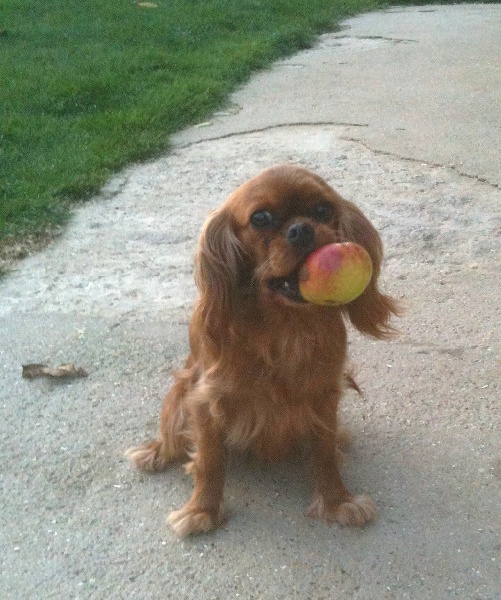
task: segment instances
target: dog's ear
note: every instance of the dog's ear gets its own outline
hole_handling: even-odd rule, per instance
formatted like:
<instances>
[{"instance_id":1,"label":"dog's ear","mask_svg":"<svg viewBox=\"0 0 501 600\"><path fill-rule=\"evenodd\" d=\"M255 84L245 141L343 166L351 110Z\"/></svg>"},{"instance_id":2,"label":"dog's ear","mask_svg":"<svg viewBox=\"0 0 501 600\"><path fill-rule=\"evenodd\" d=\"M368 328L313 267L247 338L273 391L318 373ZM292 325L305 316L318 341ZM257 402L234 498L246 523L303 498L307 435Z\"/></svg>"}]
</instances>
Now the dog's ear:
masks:
<instances>
[{"instance_id":1,"label":"dog's ear","mask_svg":"<svg viewBox=\"0 0 501 600\"><path fill-rule=\"evenodd\" d=\"M362 294L343 308L344 313L358 330L363 333L379 339L389 337L395 334L396 330L388 323L393 315L399 315L401 311L397 301L379 290L378 282L383 256L383 247L381 239L377 231L360 209L350 202L344 201L339 226L343 240L355 242L367 250L371 258L373 266L372 280Z\"/></svg>"},{"instance_id":2,"label":"dog's ear","mask_svg":"<svg viewBox=\"0 0 501 600\"><path fill-rule=\"evenodd\" d=\"M209 343L212 348L212 352L219 353L221 349L221 340L227 337L225 333L234 316L239 295L239 291L245 268L245 252L234 231L231 215L228 210L221 208L213 213L208 219L202 229L195 260L195 281L200 294L194 317L195 319L193 336L203 336L205 343Z\"/></svg>"}]
</instances>

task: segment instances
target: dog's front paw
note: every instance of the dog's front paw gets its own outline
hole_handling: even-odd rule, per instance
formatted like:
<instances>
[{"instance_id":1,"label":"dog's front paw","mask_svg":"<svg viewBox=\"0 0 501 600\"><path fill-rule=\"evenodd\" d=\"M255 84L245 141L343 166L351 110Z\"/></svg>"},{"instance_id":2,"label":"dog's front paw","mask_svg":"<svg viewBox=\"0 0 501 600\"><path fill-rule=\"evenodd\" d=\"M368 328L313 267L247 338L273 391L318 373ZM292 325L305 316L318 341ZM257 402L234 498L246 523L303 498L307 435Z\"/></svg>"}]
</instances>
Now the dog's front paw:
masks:
<instances>
[{"instance_id":1,"label":"dog's front paw","mask_svg":"<svg viewBox=\"0 0 501 600\"><path fill-rule=\"evenodd\" d=\"M317 494L306 513L307 516L328 522L338 522L343 525L352 526L361 526L375 519L377 513L375 505L369 496L364 495L360 495L347 498L344 502L336 504L328 502L322 494Z\"/></svg>"},{"instance_id":2,"label":"dog's front paw","mask_svg":"<svg viewBox=\"0 0 501 600\"><path fill-rule=\"evenodd\" d=\"M183 538L193 534L208 532L219 527L225 521L219 511L209 511L193 508L188 505L179 510L171 512L167 519L167 523L171 526L177 536Z\"/></svg>"}]
</instances>

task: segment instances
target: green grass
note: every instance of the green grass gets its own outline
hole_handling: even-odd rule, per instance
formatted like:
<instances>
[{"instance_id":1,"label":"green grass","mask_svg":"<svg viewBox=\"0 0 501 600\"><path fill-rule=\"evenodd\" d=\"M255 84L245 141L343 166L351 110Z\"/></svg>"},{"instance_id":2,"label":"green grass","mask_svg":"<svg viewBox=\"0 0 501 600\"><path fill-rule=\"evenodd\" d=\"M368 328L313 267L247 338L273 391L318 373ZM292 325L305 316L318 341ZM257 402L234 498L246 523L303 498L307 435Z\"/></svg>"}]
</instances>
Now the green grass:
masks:
<instances>
[{"instance_id":1,"label":"green grass","mask_svg":"<svg viewBox=\"0 0 501 600\"><path fill-rule=\"evenodd\" d=\"M155 7L142 7L132 0L3 0L0 21L0 242L36 236L66 221L71 203L85 199L97 192L111 174L128 163L149 158L167 150L171 133L205 118L220 105L235 86L278 57L308 46L319 32L333 28L339 19L358 12L384 6L381 0L154 0Z\"/></svg>"}]
</instances>

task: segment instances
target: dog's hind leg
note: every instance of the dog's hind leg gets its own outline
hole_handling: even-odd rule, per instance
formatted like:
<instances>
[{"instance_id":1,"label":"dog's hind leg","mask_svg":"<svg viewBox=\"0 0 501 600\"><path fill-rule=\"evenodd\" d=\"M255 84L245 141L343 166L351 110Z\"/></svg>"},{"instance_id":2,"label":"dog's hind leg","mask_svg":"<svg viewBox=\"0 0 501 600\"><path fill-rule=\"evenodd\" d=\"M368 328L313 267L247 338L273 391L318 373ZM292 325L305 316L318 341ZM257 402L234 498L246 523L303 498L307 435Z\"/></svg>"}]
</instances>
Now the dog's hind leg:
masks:
<instances>
[{"instance_id":1,"label":"dog's hind leg","mask_svg":"<svg viewBox=\"0 0 501 600\"><path fill-rule=\"evenodd\" d=\"M160 417L159 438L128 449L125 454L138 469L148 472L152 472L162 470L173 460L187 457L190 450L189 426L183 405L183 401L196 379L196 369L189 358L185 367L174 374L175 380L164 400Z\"/></svg>"}]
</instances>

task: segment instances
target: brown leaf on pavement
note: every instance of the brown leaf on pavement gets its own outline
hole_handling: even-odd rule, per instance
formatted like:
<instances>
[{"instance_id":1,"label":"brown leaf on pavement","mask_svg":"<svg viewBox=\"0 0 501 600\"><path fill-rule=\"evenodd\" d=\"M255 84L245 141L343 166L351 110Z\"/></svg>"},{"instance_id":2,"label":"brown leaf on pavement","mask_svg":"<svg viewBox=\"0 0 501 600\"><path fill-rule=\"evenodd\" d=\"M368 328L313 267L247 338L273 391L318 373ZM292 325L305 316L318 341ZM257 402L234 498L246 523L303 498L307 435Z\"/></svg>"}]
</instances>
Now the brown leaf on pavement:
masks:
<instances>
[{"instance_id":1,"label":"brown leaf on pavement","mask_svg":"<svg viewBox=\"0 0 501 600\"><path fill-rule=\"evenodd\" d=\"M87 371L81 367L77 367L73 364L64 364L57 367L50 367L45 364L39 364L35 363L31 364L22 365L22 374L23 378L49 377L53 378L66 379L72 378L85 377L88 375Z\"/></svg>"}]
</instances>

